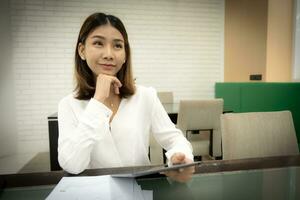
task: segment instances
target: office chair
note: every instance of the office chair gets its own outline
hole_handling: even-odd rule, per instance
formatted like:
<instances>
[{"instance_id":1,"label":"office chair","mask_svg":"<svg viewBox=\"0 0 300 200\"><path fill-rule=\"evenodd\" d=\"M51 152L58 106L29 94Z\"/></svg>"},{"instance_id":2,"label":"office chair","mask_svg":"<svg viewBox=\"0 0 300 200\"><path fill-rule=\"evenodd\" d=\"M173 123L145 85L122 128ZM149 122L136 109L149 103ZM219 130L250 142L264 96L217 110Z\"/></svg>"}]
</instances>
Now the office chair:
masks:
<instances>
[{"instance_id":1,"label":"office chair","mask_svg":"<svg viewBox=\"0 0 300 200\"><path fill-rule=\"evenodd\" d=\"M214 157L222 157L221 146L220 118L223 111L223 99L212 99L210 100L184 100L180 101L177 123L177 127L182 130L186 137L191 143L193 147L194 156L205 156L210 155Z\"/></svg>"},{"instance_id":2,"label":"office chair","mask_svg":"<svg viewBox=\"0 0 300 200\"><path fill-rule=\"evenodd\" d=\"M221 119L222 144L223 152L223 159L234 159L260 157L290 155L295 155L299 154L297 140L294 126L292 116L290 111L278 111L274 112L262 112L240 113L234 113L222 114Z\"/></svg>"}]
</instances>

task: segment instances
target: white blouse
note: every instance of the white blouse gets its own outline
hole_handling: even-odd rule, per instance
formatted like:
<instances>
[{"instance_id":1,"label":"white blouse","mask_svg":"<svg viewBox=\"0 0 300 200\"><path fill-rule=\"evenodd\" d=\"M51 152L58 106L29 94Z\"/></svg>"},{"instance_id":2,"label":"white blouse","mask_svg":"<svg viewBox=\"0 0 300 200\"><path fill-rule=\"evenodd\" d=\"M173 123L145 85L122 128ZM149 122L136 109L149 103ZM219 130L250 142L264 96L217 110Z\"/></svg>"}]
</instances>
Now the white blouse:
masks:
<instances>
[{"instance_id":1,"label":"white blouse","mask_svg":"<svg viewBox=\"0 0 300 200\"><path fill-rule=\"evenodd\" d=\"M152 132L156 140L163 148L167 150L166 155L168 161L175 152L183 152L189 159L193 160L192 150L191 146L182 133L171 121L158 98L155 89L141 86L137 86L135 94L128 98L122 98L117 112L111 122L109 122L112 112L108 107L93 98L89 100L79 100L74 98L72 93L65 97L60 101L58 109L59 134L58 147L58 159L61 167L70 173L77 174L88 168L120 167L127 166L148 165L150 162L148 157L149 135Z\"/></svg>"}]
</instances>

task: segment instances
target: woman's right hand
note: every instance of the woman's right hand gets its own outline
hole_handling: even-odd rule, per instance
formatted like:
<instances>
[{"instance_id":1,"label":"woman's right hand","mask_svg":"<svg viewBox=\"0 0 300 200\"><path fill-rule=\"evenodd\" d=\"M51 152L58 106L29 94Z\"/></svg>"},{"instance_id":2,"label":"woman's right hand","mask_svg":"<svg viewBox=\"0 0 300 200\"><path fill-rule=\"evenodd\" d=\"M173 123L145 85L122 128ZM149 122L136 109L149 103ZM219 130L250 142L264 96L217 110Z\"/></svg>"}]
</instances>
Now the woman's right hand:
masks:
<instances>
[{"instance_id":1,"label":"woman's right hand","mask_svg":"<svg viewBox=\"0 0 300 200\"><path fill-rule=\"evenodd\" d=\"M184 183L190 181L195 171L195 166L191 166L189 167L181 168L178 170L173 170L166 172L161 173L164 174L173 180L179 182ZM180 164L186 164L193 163L193 161L189 159L182 153L178 153L180 152L176 153L171 157L171 161L173 165Z\"/></svg>"},{"instance_id":2,"label":"woman's right hand","mask_svg":"<svg viewBox=\"0 0 300 200\"><path fill-rule=\"evenodd\" d=\"M96 83L96 87L95 91L94 98L103 103L110 95L111 88L113 90L115 94L119 94L119 88L123 87L122 86L122 84L117 77L104 74L100 74L97 76Z\"/></svg>"}]
</instances>

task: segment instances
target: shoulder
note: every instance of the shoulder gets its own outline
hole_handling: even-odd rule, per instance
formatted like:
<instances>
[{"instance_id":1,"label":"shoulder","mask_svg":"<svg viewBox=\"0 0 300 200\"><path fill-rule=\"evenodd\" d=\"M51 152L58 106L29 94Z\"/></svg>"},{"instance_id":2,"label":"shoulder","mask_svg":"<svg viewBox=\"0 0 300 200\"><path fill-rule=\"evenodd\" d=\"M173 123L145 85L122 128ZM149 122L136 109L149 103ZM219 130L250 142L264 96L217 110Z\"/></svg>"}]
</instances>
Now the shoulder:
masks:
<instances>
[{"instance_id":1,"label":"shoulder","mask_svg":"<svg viewBox=\"0 0 300 200\"><path fill-rule=\"evenodd\" d=\"M59 107L62 107L60 106L71 104L69 103L75 100L75 99L73 95L74 94L70 94L62 98L59 102Z\"/></svg>"},{"instance_id":2,"label":"shoulder","mask_svg":"<svg viewBox=\"0 0 300 200\"><path fill-rule=\"evenodd\" d=\"M143 85L137 85L136 88L136 95L146 97L151 97L153 98L157 96L157 92L155 88L151 87L141 86Z\"/></svg>"},{"instance_id":3,"label":"shoulder","mask_svg":"<svg viewBox=\"0 0 300 200\"><path fill-rule=\"evenodd\" d=\"M148 87L140 85L136 85L136 90L134 95L129 99L130 105L131 105L140 112L146 114L144 113L149 113L150 115L148 116L152 116L151 115L153 108L153 106L158 102L157 98L158 100L156 89L152 87Z\"/></svg>"},{"instance_id":4,"label":"shoulder","mask_svg":"<svg viewBox=\"0 0 300 200\"><path fill-rule=\"evenodd\" d=\"M157 94L155 89L152 87L148 87L140 85L136 85L136 89L135 93L129 100L129 101L134 102L135 106L138 105L148 107L152 107L151 105L155 102L157 98Z\"/></svg>"},{"instance_id":5,"label":"shoulder","mask_svg":"<svg viewBox=\"0 0 300 200\"><path fill-rule=\"evenodd\" d=\"M72 93L64 97L59 101L58 108L58 116L59 120L64 119L70 118L71 116L75 118L73 119L79 119L82 114L84 111L89 101L90 100L79 100L75 98L75 94Z\"/></svg>"},{"instance_id":6,"label":"shoulder","mask_svg":"<svg viewBox=\"0 0 300 200\"><path fill-rule=\"evenodd\" d=\"M58 106L59 108L74 107L74 106L76 107L80 106L81 107L84 103L85 105L86 100L79 100L75 98L75 94L73 93L70 94L62 98L59 102Z\"/></svg>"}]
</instances>

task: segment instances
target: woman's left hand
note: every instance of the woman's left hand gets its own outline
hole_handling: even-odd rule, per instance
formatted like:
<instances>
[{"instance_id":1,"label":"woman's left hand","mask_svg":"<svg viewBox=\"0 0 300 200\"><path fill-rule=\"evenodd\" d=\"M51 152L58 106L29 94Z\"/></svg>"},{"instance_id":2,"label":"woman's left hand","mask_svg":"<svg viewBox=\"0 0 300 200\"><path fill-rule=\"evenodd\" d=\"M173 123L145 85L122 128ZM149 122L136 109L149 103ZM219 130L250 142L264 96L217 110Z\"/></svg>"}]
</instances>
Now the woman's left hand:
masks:
<instances>
[{"instance_id":1,"label":"woman's left hand","mask_svg":"<svg viewBox=\"0 0 300 200\"><path fill-rule=\"evenodd\" d=\"M195 166L191 166L189 167L181 168L177 170L167 171L169 172L164 172L165 175L176 181L181 182L187 182L191 179L193 174L195 171ZM185 164L192 163L193 161L186 157L185 154L181 153L176 153L171 157L171 161L173 165L180 164Z\"/></svg>"}]
</instances>

